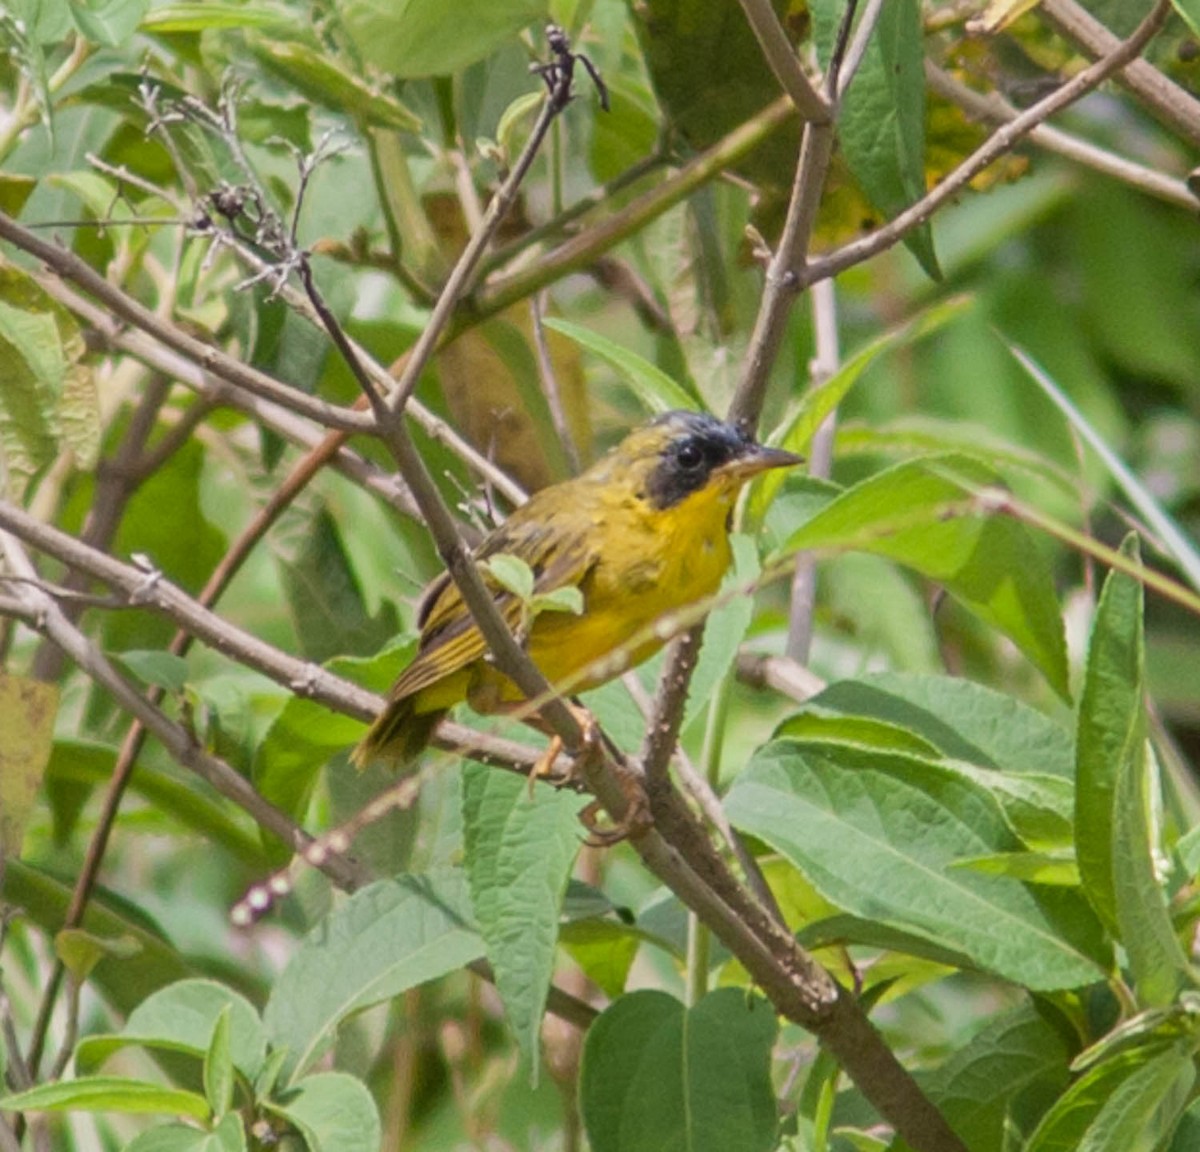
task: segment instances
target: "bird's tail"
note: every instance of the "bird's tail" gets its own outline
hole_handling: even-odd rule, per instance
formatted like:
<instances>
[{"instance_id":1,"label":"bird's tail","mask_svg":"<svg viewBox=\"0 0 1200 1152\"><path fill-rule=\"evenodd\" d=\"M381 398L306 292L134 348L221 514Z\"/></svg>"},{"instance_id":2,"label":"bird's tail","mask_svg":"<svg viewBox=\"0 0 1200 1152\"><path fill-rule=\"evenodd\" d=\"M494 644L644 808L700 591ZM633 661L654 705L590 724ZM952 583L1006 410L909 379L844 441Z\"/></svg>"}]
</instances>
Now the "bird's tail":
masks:
<instances>
[{"instance_id":1,"label":"bird's tail","mask_svg":"<svg viewBox=\"0 0 1200 1152\"><path fill-rule=\"evenodd\" d=\"M446 709L418 713L414 711L412 696L389 702L375 720L366 735L350 754L351 762L361 770L374 760L388 760L396 767L402 767L411 763L427 746L438 723L447 713Z\"/></svg>"}]
</instances>

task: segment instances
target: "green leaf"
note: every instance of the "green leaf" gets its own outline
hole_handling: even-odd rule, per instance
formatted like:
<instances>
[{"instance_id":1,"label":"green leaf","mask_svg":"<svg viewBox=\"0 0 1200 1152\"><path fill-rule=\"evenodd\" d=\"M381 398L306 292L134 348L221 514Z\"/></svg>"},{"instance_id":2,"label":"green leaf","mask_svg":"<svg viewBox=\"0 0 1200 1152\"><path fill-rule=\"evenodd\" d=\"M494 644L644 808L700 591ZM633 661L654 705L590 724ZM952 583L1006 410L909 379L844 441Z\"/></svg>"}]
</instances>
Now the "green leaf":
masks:
<instances>
[{"instance_id":1,"label":"green leaf","mask_svg":"<svg viewBox=\"0 0 1200 1152\"><path fill-rule=\"evenodd\" d=\"M742 643L750 627L754 612L754 599L752 595L738 594L718 605L709 615L705 625L704 642L690 685L684 715L683 729L685 733L694 725L698 726L707 720L709 704L718 687L732 670ZM732 533L730 539L733 563L723 579L718 595L723 597L732 589L747 586L761 575L757 543L744 533Z\"/></svg>"},{"instance_id":2,"label":"green leaf","mask_svg":"<svg viewBox=\"0 0 1200 1152\"><path fill-rule=\"evenodd\" d=\"M1020 1108L1027 1093L1033 1096L1032 1104L1045 1101L1048 1094L1061 1092L1067 1086L1069 1053L1062 1035L1032 1007L1023 1006L991 1022L922 1081L921 1085L970 1150L1002 1148L1006 1119L1014 1108Z\"/></svg>"},{"instance_id":3,"label":"green leaf","mask_svg":"<svg viewBox=\"0 0 1200 1152\"><path fill-rule=\"evenodd\" d=\"M1071 1070L1076 1073L1086 1072L1122 1053L1137 1049L1143 1054L1161 1049L1171 1043L1182 1040L1194 1042L1200 1034L1200 992L1186 991L1174 1002L1166 1007L1150 1008L1122 1020L1102 1037L1076 1056L1071 1064Z\"/></svg>"},{"instance_id":4,"label":"green leaf","mask_svg":"<svg viewBox=\"0 0 1200 1152\"><path fill-rule=\"evenodd\" d=\"M970 868L984 875L1004 876L1030 883L1066 887L1078 887L1080 883L1078 869L1073 856L1068 853L1042 852L1009 852L962 859L956 862L954 866Z\"/></svg>"},{"instance_id":5,"label":"green leaf","mask_svg":"<svg viewBox=\"0 0 1200 1152\"><path fill-rule=\"evenodd\" d=\"M130 956L106 955L91 973L91 986L99 990L106 1001L121 1013L130 1013L148 996L169 983L190 976L193 972L174 946L168 944L147 917L131 915L128 906L121 905L101 888L89 903L82 927L95 937L111 941L128 936L139 944L136 954ZM0 877L0 898L5 904L22 908L26 917L49 937L61 930L72 895L71 888L58 879L17 859L8 859Z\"/></svg>"},{"instance_id":6,"label":"green leaf","mask_svg":"<svg viewBox=\"0 0 1200 1152\"><path fill-rule=\"evenodd\" d=\"M371 1094L362 1081L345 1073L325 1072L304 1078L293 1090L280 1099L265 1102L265 1106L293 1123L304 1136L309 1152L378 1152L383 1135L377 1107Z\"/></svg>"},{"instance_id":7,"label":"green leaf","mask_svg":"<svg viewBox=\"0 0 1200 1152\"><path fill-rule=\"evenodd\" d=\"M420 984L459 969L484 955L484 944L472 921L464 874L448 870L441 873L379 881L358 892L333 911L299 946L274 986L264 1012L264 1023L272 1044L290 1049L285 1075L292 1080L310 1066L332 1043L337 1026L350 1016Z\"/></svg>"},{"instance_id":8,"label":"green leaf","mask_svg":"<svg viewBox=\"0 0 1200 1152\"><path fill-rule=\"evenodd\" d=\"M876 209L890 220L925 194L925 96L923 31L919 0L892 0L883 6L859 68L843 97L837 120L838 140L853 177ZM823 66L828 64L845 6L844 0L817 0L812 5L815 39ZM928 223L906 234L905 242L931 279L941 279Z\"/></svg>"},{"instance_id":9,"label":"green leaf","mask_svg":"<svg viewBox=\"0 0 1200 1152\"><path fill-rule=\"evenodd\" d=\"M978 493L997 481L991 470L966 456L951 454L911 460L883 471L845 491L791 536L783 551L819 548L856 548L887 556L937 581L981 619L1002 631L1023 651L1061 696L1069 697L1065 640L1050 567L1038 536L1007 516L981 514L974 509Z\"/></svg>"},{"instance_id":10,"label":"green leaf","mask_svg":"<svg viewBox=\"0 0 1200 1152\"><path fill-rule=\"evenodd\" d=\"M531 609L536 613L543 611L559 611L581 616L584 609L584 599L581 590L577 587L568 585L557 588L545 593L535 595L530 602Z\"/></svg>"},{"instance_id":11,"label":"green leaf","mask_svg":"<svg viewBox=\"0 0 1200 1152\"><path fill-rule=\"evenodd\" d=\"M1014 698L963 678L939 675L885 672L834 682L810 702L812 706L850 716L874 717L905 729L939 749L943 755L1010 774L1040 773L1073 780L1075 768L1074 743L1071 732L1038 710Z\"/></svg>"},{"instance_id":12,"label":"green leaf","mask_svg":"<svg viewBox=\"0 0 1200 1152\"><path fill-rule=\"evenodd\" d=\"M233 1101L234 1079L234 1068L231 1055L231 1005L227 1004L218 1015L203 1065L203 1077L205 1093L214 1115L223 1116L229 1111Z\"/></svg>"},{"instance_id":13,"label":"green leaf","mask_svg":"<svg viewBox=\"0 0 1200 1152\"><path fill-rule=\"evenodd\" d=\"M246 1140L241 1116L236 1112L223 1117L215 1129L209 1131L179 1124L162 1125L141 1133L123 1148L123 1152L246 1152Z\"/></svg>"},{"instance_id":14,"label":"green leaf","mask_svg":"<svg viewBox=\"0 0 1200 1152\"><path fill-rule=\"evenodd\" d=\"M1125 1053L1094 1068L1073 1084L1048 1112L1027 1143L1025 1152L1153 1152L1169 1137L1185 1106L1196 1075L1193 1059L1188 1045L1174 1044L1156 1052L1139 1049Z\"/></svg>"},{"instance_id":15,"label":"green leaf","mask_svg":"<svg viewBox=\"0 0 1200 1152\"><path fill-rule=\"evenodd\" d=\"M55 413L65 373L65 363L54 320L48 315L19 311L0 300L0 453L19 495L25 483L53 458L56 452Z\"/></svg>"},{"instance_id":16,"label":"green leaf","mask_svg":"<svg viewBox=\"0 0 1200 1152\"><path fill-rule=\"evenodd\" d=\"M55 953L73 979L80 983L87 979L97 964L107 956L125 960L136 955L142 946L129 934L112 940L102 939L82 929L76 928L66 928L58 932L54 938Z\"/></svg>"},{"instance_id":17,"label":"green leaf","mask_svg":"<svg viewBox=\"0 0 1200 1152\"><path fill-rule=\"evenodd\" d=\"M19 216L27 200L37 186L37 178L19 173L0 173L0 211L15 219Z\"/></svg>"},{"instance_id":18,"label":"green leaf","mask_svg":"<svg viewBox=\"0 0 1200 1152\"><path fill-rule=\"evenodd\" d=\"M144 684L156 686L175 694L181 693L186 686L189 670L187 661L181 657L162 650L131 650L111 655Z\"/></svg>"},{"instance_id":19,"label":"green leaf","mask_svg":"<svg viewBox=\"0 0 1200 1152\"><path fill-rule=\"evenodd\" d=\"M797 453L804 453L821 424L841 403L869 366L883 354L897 347L905 347L938 330L974 305L970 297L956 296L937 304L904 323L889 330L846 359L834 374L805 393L795 411L778 431L769 436L769 443ZM751 499L751 515L757 518L761 515L784 480L783 472L768 472L756 486Z\"/></svg>"},{"instance_id":20,"label":"green leaf","mask_svg":"<svg viewBox=\"0 0 1200 1152\"><path fill-rule=\"evenodd\" d=\"M1068 396L1028 353L1016 345L1008 344L1009 351L1039 387L1065 415L1073 427L1095 452L1156 537L1187 576L1192 587L1200 592L1200 551L1164 509L1162 504L1115 452L1108 446L1098 431Z\"/></svg>"},{"instance_id":21,"label":"green leaf","mask_svg":"<svg viewBox=\"0 0 1200 1152\"><path fill-rule=\"evenodd\" d=\"M204 1121L208 1120L210 1113L207 1101L198 1094L132 1078L93 1076L41 1085L24 1092L0 1098L0 1109L8 1111L67 1111L112 1112L136 1114L172 1114L188 1116Z\"/></svg>"},{"instance_id":22,"label":"green leaf","mask_svg":"<svg viewBox=\"0 0 1200 1152\"><path fill-rule=\"evenodd\" d=\"M629 925L609 920L590 919L562 925L559 935L559 943L591 981L597 985L606 996L615 999L623 993L632 964L643 941L650 939L648 935Z\"/></svg>"},{"instance_id":23,"label":"green leaf","mask_svg":"<svg viewBox=\"0 0 1200 1152\"><path fill-rule=\"evenodd\" d=\"M341 62L332 59L309 45L294 41L256 37L250 43L251 49L266 68L280 76L309 100L346 115L367 126L414 132L421 129L421 120L398 100L387 92L374 90Z\"/></svg>"},{"instance_id":24,"label":"green leaf","mask_svg":"<svg viewBox=\"0 0 1200 1152\"><path fill-rule=\"evenodd\" d=\"M1170 1004L1188 977L1188 963L1174 931L1165 893L1155 871L1149 791L1151 773L1156 771L1147 739L1144 699L1145 658L1142 585L1134 578L1114 569L1106 581L1094 625L1080 710L1078 788L1088 796L1077 800L1077 812L1088 812L1088 829L1078 834L1076 852L1087 842L1086 853L1094 890L1103 893L1106 878L1111 885L1112 910L1142 1004ZM1130 534L1122 544L1122 553L1136 561L1141 559L1136 535ZM1107 878L1097 849L1110 846ZM1080 869L1087 887L1088 877L1081 857ZM1093 843L1088 836L1108 837Z\"/></svg>"},{"instance_id":25,"label":"green leaf","mask_svg":"<svg viewBox=\"0 0 1200 1152\"><path fill-rule=\"evenodd\" d=\"M340 525L323 504L291 540L278 547L282 581L306 658L320 663L340 655L367 655L379 649L380 638L394 635L399 629L394 608L388 603L372 616L367 609L362 590L342 539L346 525Z\"/></svg>"},{"instance_id":26,"label":"green leaf","mask_svg":"<svg viewBox=\"0 0 1200 1152\"><path fill-rule=\"evenodd\" d=\"M659 103L669 119L665 125L659 113L655 122L660 133L664 128L677 131L696 152L704 150L762 110L779 95L779 84L764 63L762 50L742 11L735 5L714 4L709 0L645 0L631 8L641 51ZM774 132L737 171L744 177L782 191L781 184L789 181L798 150L799 136L793 124ZM615 133L622 108L615 101L612 116L597 119L597 130ZM787 5L776 0L771 4L786 25Z\"/></svg>"},{"instance_id":27,"label":"green leaf","mask_svg":"<svg viewBox=\"0 0 1200 1152\"><path fill-rule=\"evenodd\" d=\"M511 1027L536 1079L538 1071L540 1027L554 966L560 912L567 883L581 843L578 815L586 800L574 793L531 787L524 778L470 762L463 769L463 817L467 869L473 907Z\"/></svg>"},{"instance_id":28,"label":"green leaf","mask_svg":"<svg viewBox=\"0 0 1200 1152\"><path fill-rule=\"evenodd\" d=\"M149 996L131 1012L122 1033L87 1036L81 1041L76 1052L76 1067L86 1071L100 1066L112 1054L125 1047L138 1046L159 1050L181 1052L203 1060L210 1051L219 1021L226 1015L229 1021L226 1045L230 1064L252 1081L262 1066L266 1051L264 1031L256 1010L242 995L215 981L204 979L188 979L172 984Z\"/></svg>"},{"instance_id":29,"label":"green leaf","mask_svg":"<svg viewBox=\"0 0 1200 1152\"><path fill-rule=\"evenodd\" d=\"M1174 934L1161 887L1155 875L1149 831L1147 780L1149 770L1144 703L1144 638L1142 586L1136 579L1114 569L1105 582L1093 626L1079 711L1077 746L1076 853L1084 889L1099 915L1125 945L1143 1003L1162 1004L1171 1001L1188 966ZM1136 537L1132 533L1122 544L1122 553L1135 561L1140 557Z\"/></svg>"},{"instance_id":30,"label":"green leaf","mask_svg":"<svg viewBox=\"0 0 1200 1152\"><path fill-rule=\"evenodd\" d=\"M659 368L627 348L580 325L556 318L547 318L544 322L546 327L561 333L602 358L616 370L649 412L657 415L672 410L698 410L700 406L695 397Z\"/></svg>"},{"instance_id":31,"label":"green leaf","mask_svg":"<svg viewBox=\"0 0 1200 1152\"><path fill-rule=\"evenodd\" d=\"M773 733L774 738L790 738L810 744L848 744L888 751L907 752L934 758L939 757L938 749L928 741L900 726L867 717L853 717L821 714L809 704L805 710L784 720Z\"/></svg>"},{"instance_id":32,"label":"green leaf","mask_svg":"<svg viewBox=\"0 0 1200 1152\"><path fill-rule=\"evenodd\" d=\"M401 79L448 75L482 59L513 38L530 23L544 20L547 9L546 0L510 0L500 5L491 0L459 0L450 11L441 0L340 0L338 7L341 20L365 60Z\"/></svg>"},{"instance_id":33,"label":"green leaf","mask_svg":"<svg viewBox=\"0 0 1200 1152\"><path fill-rule=\"evenodd\" d=\"M1038 990L1073 987L1101 979L1108 959L1098 929L1085 904L1064 890L1032 890L1012 881L951 866L958 860L1020 849L995 798L977 783L944 764L907 755L837 746L815 751L791 741L777 741L760 750L727 797L728 816L736 826L773 846L805 874L824 898L854 915L923 937L941 949L967 956L979 967Z\"/></svg>"},{"instance_id":34,"label":"green leaf","mask_svg":"<svg viewBox=\"0 0 1200 1152\"><path fill-rule=\"evenodd\" d=\"M255 785L265 798L297 818L302 818L306 811L318 776L333 756L346 751L361 738L365 729L361 721L332 711L321 703L291 695L258 746L252 776ZM416 650L416 638L403 638L375 656L364 659L350 657L332 660L327 665L329 670L381 691L385 690ZM291 856L293 847L286 844L286 855Z\"/></svg>"},{"instance_id":35,"label":"green leaf","mask_svg":"<svg viewBox=\"0 0 1200 1152\"><path fill-rule=\"evenodd\" d=\"M505 553L500 553L484 561L482 565L501 586L522 601L528 603L534 594L534 575L530 565L518 556Z\"/></svg>"},{"instance_id":36,"label":"green leaf","mask_svg":"<svg viewBox=\"0 0 1200 1152\"><path fill-rule=\"evenodd\" d=\"M248 4L221 3L216 0L194 0L190 2L169 3L157 6L146 15L142 23L142 30L149 33L168 34L203 32L210 29L271 27L291 23L291 18L285 11L273 6Z\"/></svg>"},{"instance_id":37,"label":"green leaf","mask_svg":"<svg viewBox=\"0 0 1200 1152\"><path fill-rule=\"evenodd\" d=\"M1178 14L1185 20L1194 35L1200 35L1200 0L1172 0L1173 6Z\"/></svg>"},{"instance_id":38,"label":"green leaf","mask_svg":"<svg viewBox=\"0 0 1200 1152\"><path fill-rule=\"evenodd\" d=\"M26 822L33 809L51 753L58 702L57 686L29 678L11 675L0 669L0 730L6 734L0 745L0 858L20 855Z\"/></svg>"},{"instance_id":39,"label":"green leaf","mask_svg":"<svg viewBox=\"0 0 1200 1152\"><path fill-rule=\"evenodd\" d=\"M686 1152L769 1152L777 1146L778 1122L770 1075L771 1052L777 1029L775 1015L765 1000L731 987L710 993L690 1009L662 991L640 991L621 997L595 1021L586 1034L580 1076L580 1101L584 1125L594 1152L659 1152L666 1147Z\"/></svg>"},{"instance_id":40,"label":"green leaf","mask_svg":"<svg viewBox=\"0 0 1200 1152\"><path fill-rule=\"evenodd\" d=\"M117 47L130 39L149 8L150 0L69 0L71 15L76 26L85 38L104 47Z\"/></svg>"},{"instance_id":41,"label":"green leaf","mask_svg":"<svg viewBox=\"0 0 1200 1152\"><path fill-rule=\"evenodd\" d=\"M53 299L25 272L0 259L0 450L19 487L63 447L71 448L80 469L92 468L99 454L100 422L95 384L91 369L82 361L88 350L78 323L66 308Z\"/></svg>"}]
</instances>

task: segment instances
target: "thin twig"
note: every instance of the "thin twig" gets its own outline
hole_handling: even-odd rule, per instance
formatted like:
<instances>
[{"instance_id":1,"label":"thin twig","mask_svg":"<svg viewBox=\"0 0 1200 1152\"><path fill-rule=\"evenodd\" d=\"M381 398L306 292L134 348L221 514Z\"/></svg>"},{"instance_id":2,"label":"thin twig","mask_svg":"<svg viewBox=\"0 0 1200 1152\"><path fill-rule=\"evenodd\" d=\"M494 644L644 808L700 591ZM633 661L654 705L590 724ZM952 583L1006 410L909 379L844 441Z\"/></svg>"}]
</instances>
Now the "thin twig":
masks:
<instances>
[{"instance_id":1,"label":"thin twig","mask_svg":"<svg viewBox=\"0 0 1200 1152\"><path fill-rule=\"evenodd\" d=\"M1200 100L1167 77L1162 71L1145 61L1132 60L1116 74L1116 80L1137 98L1159 120L1183 135L1195 147L1200 147ZM1121 40L1075 0L1043 0L1038 8L1039 14L1049 21L1061 35L1078 45L1093 58L1109 57L1121 47Z\"/></svg>"},{"instance_id":2,"label":"thin twig","mask_svg":"<svg viewBox=\"0 0 1200 1152\"><path fill-rule=\"evenodd\" d=\"M562 393L549 347L543 322L543 315L545 307L545 293L540 293L531 298L530 305L533 335L543 393L546 399L555 431L567 460L570 472L575 475L581 471L581 462L579 450L569 425L563 403Z\"/></svg>"},{"instance_id":3,"label":"thin twig","mask_svg":"<svg viewBox=\"0 0 1200 1152\"><path fill-rule=\"evenodd\" d=\"M873 33L883 9L884 0L867 0L862 16L844 56L836 77L836 87L837 99L839 104L861 65L869 45L870 38Z\"/></svg>"},{"instance_id":4,"label":"thin twig","mask_svg":"<svg viewBox=\"0 0 1200 1152\"><path fill-rule=\"evenodd\" d=\"M1151 196L1191 211L1200 209L1200 199L1183 180L1140 164L1043 122L1029 131L1028 138L1035 145L1115 179ZM986 95L970 88L926 58L925 65L926 79L931 89L959 106L971 118L995 124L1009 123L1021 113L997 91Z\"/></svg>"},{"instance_id":5,"label":"thin twig","mask_svg":"<svg viewBox=\"0 0 1200 1152\"><path fill-rule=\"evenodd\" d=\"M825 688L825 682L805 667L786 657L757 653L743 652L738 655L735 666L738 679L755 688L769 688L800 703L806 702Z\"/></svg>"},{"instance_id":6,"label":"thin twig","mask_svg":"<svg viewBox=\"0 0 1200 1152\"><path fill-rule=\"evenodd\" d=\"M513 167L489 203L480 227L471 237L457 261L420 336L409 353L409 359L389 400L393 412L401 412L438 343L449 320L460 301L478 262L515 200L518 191L553 121L570 99L570 76L565 74L565 80L554 82L547 77L548 91L528 140Z\"/></svg>"},{"instance_id":7,"label":"thin twig","mask_svg":"<svg viewBox=\"0 0 1200 1152\"><path fill-rule=\"evenodd\" d=\"M698 659L703 630L701 625L694 625L672 643L664 663L664 671L655 697L642 746L638 756L646 782L647 793L653 805L657 796L670 787L668 772L673 753L678 741L690 680Z\"/></svg>"},{"instance_id":8,"label":"thin twig","mask_svg":"<svg viewBox=\"0 0 1200 1152\"><path fill-rule=\"evenodd\" d=\"M176 326L160 318L106 279L70 250L43 240L0 211L0 237L41 260L58 275L75 284L127 322L150 333L173 350L233 384L328 427L372 435L376 424L369 415L328 404L280 382L184 332Z\"/></svg>"},{"instance_id":9,"label":"thin twig","mask_svg":"<svg viewBox=\"0 0 1200 1152\"><path fill-rule=\"evenodd\" d=\"M1155 6L1130 37L1107 55L1063 84L1053 93L998 129L984 144L946 176L941 183L924 197L871 234L843 246L824 256L812 259L797 275L802 286L833 276L895 245L914 229L927 222L939 207L954 197L977 175L1010 150L1036 126L1076 101L1134 60L1160 30L1172 8L1170 0L1156 0Z\"/></svg>"},{"instance_id":10,"label":"thin twig","mask_svg":"<svg viewBox=\"0 0 1200 1152\"><path fill-rule=\"evenodd\" d=\"M806 75L770 0L740 0L741 7L771 69L796 108L802 119L809 122L826 123L832 119L832 109Z\"/></svg>"},{"instance_id":11,"label":"thin twig","mask_svg":"<svg viewBox=\"0 0 1200 1152\"><path fill-rule=\"evenodd\" d=\"M783 96L679 169L675 174L602 219L520 269L491 282L472 296L472 315L484 318L497 314L537 290L593 263L596 259L688 197L696 189L708 183L796 115L790 99Z\"/></svg>"}]
</instances>

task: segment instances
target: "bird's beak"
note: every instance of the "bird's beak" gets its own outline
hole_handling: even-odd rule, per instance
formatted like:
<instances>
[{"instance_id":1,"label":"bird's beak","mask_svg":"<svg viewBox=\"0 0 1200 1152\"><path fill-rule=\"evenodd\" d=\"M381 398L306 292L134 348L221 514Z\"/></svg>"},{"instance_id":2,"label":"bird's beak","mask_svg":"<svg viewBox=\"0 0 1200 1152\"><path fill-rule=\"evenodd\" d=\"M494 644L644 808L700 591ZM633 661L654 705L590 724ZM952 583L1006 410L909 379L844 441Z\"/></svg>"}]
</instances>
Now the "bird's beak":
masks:
<instances>
[{"instance_id":1,"label":"bird's beak","mask_svg":"<svg viewBox=\"0 0 1200 1152\"><path fill-rule=\"evenodd\" d=\"M797 466L805 461L804 457L781 449L759 445L754 445L741 455L721 466L716 472L723 477L744 481L761 472L777 468Z\"/></svg>"}]
</instances>

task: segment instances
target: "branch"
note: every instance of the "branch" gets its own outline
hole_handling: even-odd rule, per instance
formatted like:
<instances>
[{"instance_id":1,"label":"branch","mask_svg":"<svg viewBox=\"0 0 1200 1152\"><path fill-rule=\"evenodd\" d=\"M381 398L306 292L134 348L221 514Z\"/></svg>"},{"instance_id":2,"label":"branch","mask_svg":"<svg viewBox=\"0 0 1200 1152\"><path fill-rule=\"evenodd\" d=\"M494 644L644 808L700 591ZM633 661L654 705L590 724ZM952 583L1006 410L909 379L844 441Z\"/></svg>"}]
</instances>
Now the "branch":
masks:
<instances>
[{"instance_id":1,"label":"branch","mask_svg":"<svg viewBox=\"0 0 1200 1152\"><path fill-rule=\"evenodd\" d=\"M482 319L497 314L541 288L589 265L606 252L682 201L698 188L712 181L725 169L744 156L796 114L789 98L783 97L767 107L678 170L672 177L637 197L617 212L591 225L583 232L530 262L528 266L492 282L472 297L472 315Z\"/></svg>"},{"instance_id":2,"label":"branch","mask_svg":"<svg viewBox=\"0 0 1200 1152\"><path fill-rule=\"evenodd\" d=\"M832 117L832 108L812 84L802 67L770 0L740 0L743 11L769 65L803 120L818 123L828 123Z\"/></svg>"},{"instance_id":3,"label":"branch","mask_svg":"<svg viewBox=\"0 0 1200 1152\"><path fill-rule=\"evenodd\" d=\"M1180 133L1195 147L1200 147L1200 101L1147 62L1135 59L1118 73L1116 80L1146 106L1159 120ZM1121 47L1121 40L1074 0L1042 0L1038 10L1061 35L1079 45L1092 58L1109 57Z\"/></svg>"},{"instance_id":4,"label":"branch","mask_svg":"<svg viewBox=\"0 0 1200 1152\"><path fill-rule=\"evenodd\" d=\"M956 195L977 175L1010 150L1036 126L1076 101L1135 59L1161 28L1171 10L1170 0L1156 0L1154 7L1128 40L1002 127L926 196L871 234L810 262L797 276L805 285L833 276L893 246L912 230L928 221L938 208Z\"/></svg>"},{"instance_id":5,"label":"branch","mask_svg":"<svg viewBox=\"0 0 1200 1152\"><path fill-rule=\"evenodd\" d=\"M77 285L123 320L153 335L173 350L237 386L329 427L367 434L374 433L374 421L367 415L326 403L290 387L185 333L180 329L157 316L129 295L110 283L73 252L56 244L46 242L0 211L0 238L36 257L60 276Z\"/></svg>"},{"instance_id":6,"label":"branch","mask_svg":"<svg viewBox=\"0 0 1200 1152\"><path fill-rule=\"evenodd\" d=\"M188 731L148 703L76 626L72 625L50 597L37 589L27 588L15 600L6 600L5 609L18 617L24 624L60 645L82 670L112 694L122 708L136 716L162 743L175 760L207 781L215 790L244 809L262 827L299 852L310 839L286 814L268 802L230 765L200 748ZM339 885L352 889L365 879L358 866L344 858L331 859L323 869ZM10 563L16 567L12 536L3 537ZM26 557L21 566L29 566Z\"/></svg>"},{"instance_id":7,"label":"branch","mask_svg":"<svg viewBox=\"0 0 1200 1152\"><path fill-rule=\"evenodd\" d=\"M756 429L771 370L781 344L792 302L802 286L798 270L806 265L808 248L834 145L833 125L809 123L805 128L790 201L782 235L767 268L763 297L744 362L744 367L726 418L749 431Z\"/></svg>"},{"instance_id":8,"label":"branch","mask_svg":"<svg viewBox=\"0 0 1200 1152\"><path fill-rule=\"evenodd\" d=\"M1034 144L1122 182L1142 192L1191 211L1200 207L1200 200L1184 181L1120 156L1088 141L1042 122L1031 129L1027 137ZM927 59L925 63L926 79L931 89L956 104L971 118L995 124L1009 123L1021 113L997 91L985 95L969 87Z\"/></svg>"},{"instance_id":9,"label":"branch","mask_svg":"<svg viewBox=\"0 0 1200 1152\"><path fill-rule=\"evenodd\" d=\"M208 373L192 360L172 350L149 333L127 328L100 306L80 295L53 276L36 272L32 274L43 290L88 324L108 348L121 351L184 385L214 407L222 406L241 411L297 447L313 450L322 447L329 438L320 428L283 407L233 387L228 387L213 373ZM419 519L419 513L409 494L392 473L386 473L343 444L332 458L331 465L348 478L410 518Z\"/></svg>"},{"instance_id":10,"label":"branch","mask_svg":"<svg viewBox=\"0 0 1200 1152\"><path fill-rule=\"evenodd\" d=\"M478 261L514 202L518 191L554 119L566 106L571 97L571 78L568 70L560 77L554 73L543 73L549 89L529 138L512 169L490 201L479 227L472 235L448 277L427 324L410 352L408 362L388 403L394 412L401 412L427 363L438 344L452 314L459 303Z\"/></svg>"}]
</instances>

